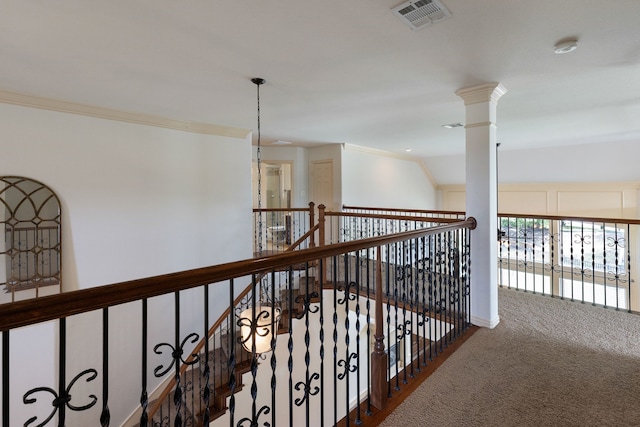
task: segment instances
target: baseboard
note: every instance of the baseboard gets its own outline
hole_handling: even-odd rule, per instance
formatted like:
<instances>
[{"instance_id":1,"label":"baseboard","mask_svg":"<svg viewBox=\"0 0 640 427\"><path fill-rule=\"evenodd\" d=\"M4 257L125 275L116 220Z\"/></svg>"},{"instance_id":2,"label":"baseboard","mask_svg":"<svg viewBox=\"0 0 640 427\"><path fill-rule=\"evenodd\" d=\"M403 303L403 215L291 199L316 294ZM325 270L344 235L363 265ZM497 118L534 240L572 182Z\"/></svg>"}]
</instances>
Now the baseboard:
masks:
<instances>
[{"instance_id":1,"label":"baseboard","mask_svg":"<svg viewBox=\"0 0 640 427\"><path fill-rule=\"evenodd\" d=\"M472 324L477 326L492 329L494 328L499 324L500 320L499 316L496 316L496 318L491 320L486 319L473 316L471 316L471 320L470 318Z\"/></svg>"}]
</instances>

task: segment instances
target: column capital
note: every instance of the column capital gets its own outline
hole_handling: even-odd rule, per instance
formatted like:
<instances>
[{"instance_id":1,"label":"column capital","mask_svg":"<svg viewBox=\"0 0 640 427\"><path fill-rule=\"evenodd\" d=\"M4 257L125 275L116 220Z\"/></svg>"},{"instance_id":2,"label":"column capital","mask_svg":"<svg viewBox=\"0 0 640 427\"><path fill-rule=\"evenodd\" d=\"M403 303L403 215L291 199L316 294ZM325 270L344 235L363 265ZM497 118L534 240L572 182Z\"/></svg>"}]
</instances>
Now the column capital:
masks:
<instances>
[{"instance_id":1,"label":"column capital","mask_svg":"<svg viewBox=\"0 0 640 427\"><path fill-rule=\"evenodd\" d=\"M464 100L465 106L486 102L497 102L501 96L505 94L508 90L500 83L493 82L460 89L455 94Z\"/></svg>"}]
</instances>

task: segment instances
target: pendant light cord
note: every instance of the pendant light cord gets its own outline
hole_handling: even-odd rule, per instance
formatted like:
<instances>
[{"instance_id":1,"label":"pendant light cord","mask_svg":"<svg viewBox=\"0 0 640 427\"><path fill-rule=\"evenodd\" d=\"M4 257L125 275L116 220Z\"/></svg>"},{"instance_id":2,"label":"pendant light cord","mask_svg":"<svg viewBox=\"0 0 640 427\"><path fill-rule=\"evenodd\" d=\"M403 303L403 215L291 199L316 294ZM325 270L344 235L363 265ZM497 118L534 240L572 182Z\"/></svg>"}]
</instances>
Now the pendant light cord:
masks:
<instances>
[{"instance_id":1,"label":"pendant light cord","mask_svg":"<svg viewBox=\"0 0 640 427\"><path fill-rule=\"evenodd\" d=\"M262 207L262 193L261 189L262 181L261 148L261 132L260 109L260 87L266 80L259 78L254 78L250 80L257 86L257 149L256 153L257 161L257 195L258 199L257 203L258 215L258 251L259 255L262 255L263 248L262 244L263 230Z\"/></svg>"}]
</instances>

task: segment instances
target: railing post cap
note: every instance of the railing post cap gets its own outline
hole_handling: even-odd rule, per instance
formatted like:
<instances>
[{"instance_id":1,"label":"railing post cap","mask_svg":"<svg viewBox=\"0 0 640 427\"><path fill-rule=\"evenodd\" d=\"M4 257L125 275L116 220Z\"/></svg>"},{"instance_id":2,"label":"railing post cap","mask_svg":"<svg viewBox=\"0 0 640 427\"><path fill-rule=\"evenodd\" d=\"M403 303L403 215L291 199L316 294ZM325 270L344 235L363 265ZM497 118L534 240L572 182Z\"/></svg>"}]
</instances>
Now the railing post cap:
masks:
<instances>
[{"instance_id":1,"label":"railing post cap","mask_svg":"<svg viewBox=\"0 0 640 427\"><path fill-rule=\"evenodd\" d=\"M469 228L472 230L476 229L477 225L477 220L473 217L469 217L468 220L471 223Z\"/></svg>"}]
</instances>

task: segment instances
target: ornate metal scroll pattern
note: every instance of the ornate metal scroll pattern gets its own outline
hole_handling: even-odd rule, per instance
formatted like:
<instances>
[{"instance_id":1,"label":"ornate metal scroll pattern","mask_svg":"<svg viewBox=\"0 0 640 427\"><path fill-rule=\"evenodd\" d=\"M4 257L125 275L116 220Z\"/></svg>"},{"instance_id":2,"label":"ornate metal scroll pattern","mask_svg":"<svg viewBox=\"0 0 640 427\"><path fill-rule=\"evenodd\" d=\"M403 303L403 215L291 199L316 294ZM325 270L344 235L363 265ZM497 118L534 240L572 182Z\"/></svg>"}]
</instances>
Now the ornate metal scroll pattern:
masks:
<instances>
[{"instance_id":1,"label":"ornate metal scroll pattern","mask_svg":"<svg viewBox=\"0 0 640 427\"><path fill-rule=\"evenodd\" d=\"M173 366L179 363L182 363L186 365L193 365L199 362L200 356L194 353L191 361L185 361L182 357L184 353L184 347L187 342L196 343L199 339L199 335L196 333L191 333L183 340L178 348L173 348L175 347L168 343L163 343L157 344L154 348L154 353L158 355L162 355L164 351L160 351L160 348L165 347L169 347L172 351L172 362L165 368L162 364L154 369L154 375L159 378L163 376L170 371Z\"/></svg>"},{"instance_id":2,"label":"ornate metal scroll pattern","mask_svg":"<svg viewBox=\"0 0 640 427\"><path fill-rule=\"evenodd\" d=\"M349 372L355 372L358 367L357 363L353 364L350 362L354 359L357 359L357 353L353 352L345 359L340 359L337 364L341 368L344 370L338 374L337 377L340 381L345 378Z\"/></svg>"},{"instance_id":3,"label":"ornate metal scroll pattern","mask_svg":"<svg viewBox=\"0 0 640 427\"><path fill-rule=\"evenodd\" d=\"M263 406L252 418L246 417L238 421L237 427L249 426L247 427L256 427L260 426L259 419L262 415L268 415L270 412L270 408L267 406ZM272 425L266 421L262 425L265 427L269 427Z\"/></svg>"},{"instance_id":4,"label":"ornate metal scroll pattern","mask_svg":"<svg viewBox=\"0 0 640 427\"><path fill-rule=\"evenodd\" d=\"M319 293L314 291L307 294L303 294L299 295L295 298L295 302L302 305L304 309L294 316L296 317L294 318L301 319L308 313L316 313L320 310L318 306L311 306L313 299L317 299L319 297Z\"/></svg>"},{"instance_id":5,"label":"ornate metal scroll pattern","mask_svg":"<svg viewBox=\"0 0 640 427\"><path fill-rule=\"evenodd\" d=\"M27 392L23 397L23 404L32 404L36 402L36 398L30 397L34 394L42 391L51 393L54 398L51 404L54 408L48 417L41 423L35 427L43 427L50 421L59 410L65 406L71 410L76 411L82 411L87 410L94 406L98 400L95 395L89 395L91 402L82 406L75 406L71 404L72 397L70 393L71 390L77 381L84 376L88 376L85 382L89 382L93 380L97 377L97 371L92 368L83 371L71 380L71 381L65 390L61 391L59 396L56 391L48 387L37 387ZM25 422L24 427L28 426L36 421L37 417L35 416ZM60 420L62 423L64 426L64 420Z\"/></svg>"},{"instance_id":6,"label":"ornate metal scroll pattern","mask_svg":"<svg viewBox=\"0 0 640 427\"><path fill-rule=\"evenodd\" d=\"M303 394L301 398L296 398L294 402L296 406L302 406L309 397L317 395L320 391L320 388L317 386L311 386L313 381L319 380L320 376L318 373L314 373L305 381L300 381L294 386L297 391L303 390Z\"/></svg>"}]
</instances>

